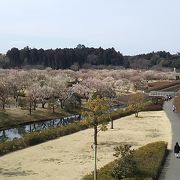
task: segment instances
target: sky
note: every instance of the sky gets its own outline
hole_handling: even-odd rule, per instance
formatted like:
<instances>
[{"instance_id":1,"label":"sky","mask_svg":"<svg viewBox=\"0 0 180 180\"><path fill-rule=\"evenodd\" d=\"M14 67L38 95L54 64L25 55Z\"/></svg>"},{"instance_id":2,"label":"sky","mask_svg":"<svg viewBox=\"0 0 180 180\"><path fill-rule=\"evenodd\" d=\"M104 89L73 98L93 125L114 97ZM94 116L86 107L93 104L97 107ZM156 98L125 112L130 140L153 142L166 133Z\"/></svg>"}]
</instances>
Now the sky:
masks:
<instances>
[{"instance_id":1,"label":"sky","mask_svg":"<svg viewBox=\"0 0 180 180\"><path fill-rule=\"evenodd\" d=\"M180 0L0 0L0 53L5 53L10 49L14 47L21 48L28 46L32 48L42 48L46 49L65 48L74 48L79 44L83 44L87 47L96 47L109 48L113 47L124 55L132 55L146 53L154 51L163 51L163 50L171 52L172 54L180 52Z\"/></svg>"}]
</instances>

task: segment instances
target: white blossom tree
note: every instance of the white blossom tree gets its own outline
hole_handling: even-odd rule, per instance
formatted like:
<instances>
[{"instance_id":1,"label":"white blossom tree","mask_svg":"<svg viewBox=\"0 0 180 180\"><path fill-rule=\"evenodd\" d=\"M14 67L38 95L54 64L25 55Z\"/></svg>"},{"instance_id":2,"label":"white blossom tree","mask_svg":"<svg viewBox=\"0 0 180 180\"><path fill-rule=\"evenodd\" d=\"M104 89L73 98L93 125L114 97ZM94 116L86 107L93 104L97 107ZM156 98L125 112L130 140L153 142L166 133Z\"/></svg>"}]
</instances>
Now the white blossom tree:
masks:
<instances>
[{"instance_id":1,"label":"white blossom tree","mask_svg":"<svg viewBox=\"0 0 180 180\"><path fill-rule=\"evenodd\" d=\"M10 97L11 91L9 83L3 79L0 79L0 100L2 104L2 109L5 109L5 106L8 102L8 98Z\"/></svg>"}]
</instances>

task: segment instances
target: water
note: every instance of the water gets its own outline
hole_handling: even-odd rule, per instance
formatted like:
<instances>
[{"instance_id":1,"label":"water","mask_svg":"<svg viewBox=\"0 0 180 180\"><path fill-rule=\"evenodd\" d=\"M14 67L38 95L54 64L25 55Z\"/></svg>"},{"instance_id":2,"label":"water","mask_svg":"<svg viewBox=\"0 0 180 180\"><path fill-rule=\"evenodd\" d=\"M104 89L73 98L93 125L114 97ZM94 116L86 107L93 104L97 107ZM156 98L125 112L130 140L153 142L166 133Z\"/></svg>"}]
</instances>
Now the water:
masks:
<instances>
[{"instance_id":1,"label":"water","mask_svg":"<svg viewBox=\"0 0 180 180\"><path fill-rule=\"evenodd\" d=\"M9 140L13 140L15 138L21 138L24 134L33 132L37 131L41 131L50 128L54 128L66 125L73 122L81 120L81 115L73 115L71 116L65 117L63 118L48 120L47 121L35 122L28 124L24 125L20 125L19 127L7 129L5 130L1 130L0 133L0 141Z\"/></svg>"},{"instance_id":2,"label":"water","mask_svg":"<svg viewBox=\"0 0 180 180\"><path fill-rule=\"evenodd\" d=\"M29 133L35 132L36 131L40 131L51 128L54 128L66 125L70 123L72 123L76 121L79 121L83 119L81 115L77 114L79 115L72 115L67 117L54 119L50 120L36 122L30 123L23 125L18 126L18 127L6 129L7 130L0 130L0 142L7 140L11 140L10 141L16 138L21 138L24 134ZM125 107L122 105L118 106L115 106L111 108L110 112L116 111L119 109Z\"/></svg>"}]
</instances>

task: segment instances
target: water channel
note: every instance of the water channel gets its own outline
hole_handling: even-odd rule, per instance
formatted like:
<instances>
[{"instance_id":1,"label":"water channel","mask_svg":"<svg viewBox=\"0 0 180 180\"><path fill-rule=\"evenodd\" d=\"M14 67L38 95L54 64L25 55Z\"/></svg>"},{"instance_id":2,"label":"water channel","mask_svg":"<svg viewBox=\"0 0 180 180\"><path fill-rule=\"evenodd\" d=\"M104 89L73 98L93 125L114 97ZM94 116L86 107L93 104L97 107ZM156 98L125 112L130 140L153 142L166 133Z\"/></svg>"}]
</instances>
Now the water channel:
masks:
<instances>
[{"instance_id":1,"label":"water channel","mask_svg":"<svg viewBox=\"0 0 180 180\"><path fill-rule=\"evenodd\" d=\"M83 119L81 115L80 114L74 115L73 115L66 117L49 120L48 120L33 122L24 125L20 125L16 127L3 130L0 130L0 142L8 140L12 140L15 138L21 138L24 134L28 133L32 133L32 132L45 130L50 128L54 128L66 125L70 123L72 123L76 121L79 121ZM111 112L116 111L119 109L126 107L126 106L122 104L120 105L114 106L111 108Z\"/></svg>"},{"instance_id":2,"label":"water channel","mask_svg":"<svg viewBox=\"0 0 180 180\"><path fill-rule=\"evenodd\" d=\"M13 140L15 138L21 138L24 134L33 132L37 131L41 131L46 129L60 127L58 126L63 126L76 121L80 121L82 119L81 116L82 115L77 114L79 115L74 115L62 118L49 120L45 121L41 121L25 124L27 125L21 125L17 127L3 130L0 131L0 141L9 140Z\"/></svg>"}]
</instances>

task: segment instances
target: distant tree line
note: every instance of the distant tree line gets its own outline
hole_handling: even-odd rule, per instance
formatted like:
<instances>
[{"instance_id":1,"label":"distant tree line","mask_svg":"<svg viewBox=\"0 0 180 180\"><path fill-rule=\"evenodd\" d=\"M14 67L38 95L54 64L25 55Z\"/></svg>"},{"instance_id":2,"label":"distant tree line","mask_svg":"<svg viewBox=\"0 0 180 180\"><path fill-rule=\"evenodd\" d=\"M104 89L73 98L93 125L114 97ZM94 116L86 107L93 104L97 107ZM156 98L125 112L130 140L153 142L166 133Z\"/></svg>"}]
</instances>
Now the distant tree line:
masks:
<instances>
[{"instance_id":1,"label":"distant tree line","mask_svg":"<svg viewBox=\"0 0 180 180\"><path fill-rule=\"evenodd\" d=\"M4 65L7 67L17 67L21 68L22 66L29 65L41 65L45 67L50 67L54 69L64 69L69 68L74 65L80 67L80 68L84 65L106 65L123 66L124 64L124 60L123 56L120 52L116 52L114 48L103 50L105 49L99 48L86 48L86 47L82 45L78 45L77 48L72 48L56 49L54 50L50 49L46 50L42 49L34 49L36 48L30 49L29 47L25 47L25 48L20 50L16 48L13 48L7 52L6 56L6 60L8 60L8 62Z\"/></svg>"},{"instance_id":2,"label":"distant tree line","mask_svg":"<svg viewBox=\"0 0 180 180\"><path fill-rule=\"evenodd\" d=\"M65 48L63 49L59 48L55 49L48 49L46 50L26 47L22 49L15 48L15 47L7 51L5 55L0 54L0 67L5 68L22 68L26 66L34 66L49 67L53 69L65 69L70 68L76 70L80 68L87 68L99 66L105 67L104 66L120 67L138 69L148 69L154 67L165 67L180 68L180 54L172 55L168 52L162 51L132 56L124 56L118 51L113 48L104 49L100 47L101 48L88 48L83 45L79 44L76 48Z\"/></svg>"},{"instance_id":3,"label":"distant tree line","mask_svg":"<svg viewBox=\"0 0 180 180\"><path fill-rule=\"evenodd\" d=\"M129 65L130 68L137 69L148 69L153 67L156 68L164 67L165 68L174 68L174 67L178 69L180 68L180 54L178 53L173 55L168 52L163 51L159 51L157 52L152 52L147 54L143 54L132 56L124 56L124 61L127 61Z\"/></svg>"}]
</instances>

